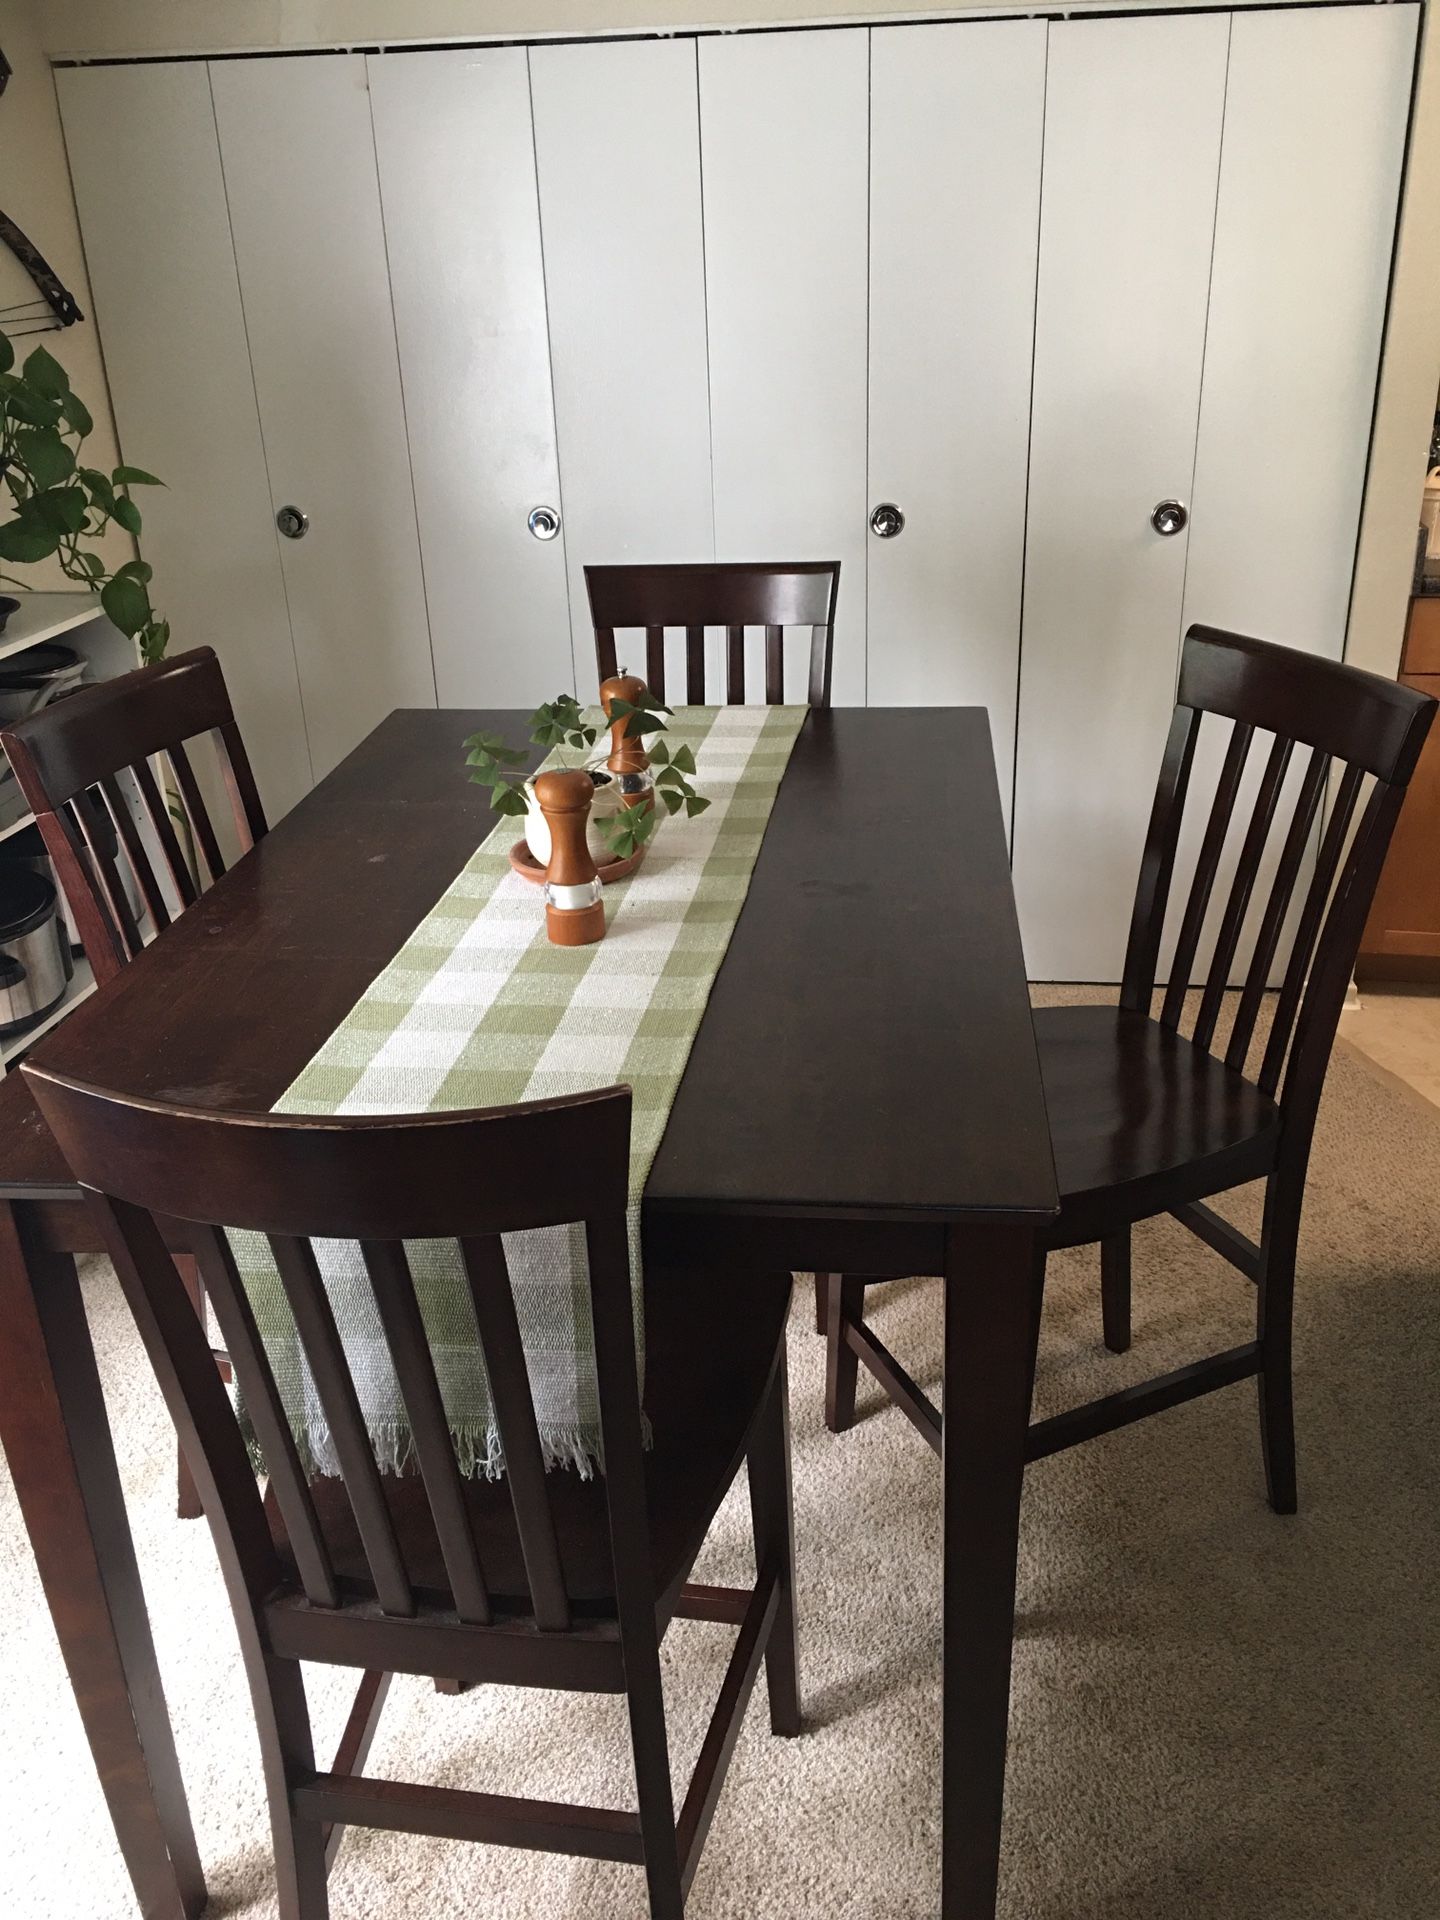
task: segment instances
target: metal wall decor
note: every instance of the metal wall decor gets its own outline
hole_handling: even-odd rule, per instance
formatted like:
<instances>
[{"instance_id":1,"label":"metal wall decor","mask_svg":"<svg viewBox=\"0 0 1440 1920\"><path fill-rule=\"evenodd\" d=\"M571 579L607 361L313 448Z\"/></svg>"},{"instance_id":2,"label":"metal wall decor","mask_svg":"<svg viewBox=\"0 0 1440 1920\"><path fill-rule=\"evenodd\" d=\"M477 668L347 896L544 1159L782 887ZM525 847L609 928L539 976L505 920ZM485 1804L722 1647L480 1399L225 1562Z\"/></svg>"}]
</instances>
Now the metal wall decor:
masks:
<instances>
[{"instance_id":1,"label":"metal wall decor","mask_svg":"<svg viewBox=\"0 0 1440 1920\"><path fill-rule=\"evenodd\" d=\"M33 282L40 297L0 309L0 326L12 338L71 326L85 317L74 297L64 285L34 243L10 217L0 210L0 240L20 262ZM0 97L6 92L13 70L0 49Z\"/></svg>"}]
</instances>

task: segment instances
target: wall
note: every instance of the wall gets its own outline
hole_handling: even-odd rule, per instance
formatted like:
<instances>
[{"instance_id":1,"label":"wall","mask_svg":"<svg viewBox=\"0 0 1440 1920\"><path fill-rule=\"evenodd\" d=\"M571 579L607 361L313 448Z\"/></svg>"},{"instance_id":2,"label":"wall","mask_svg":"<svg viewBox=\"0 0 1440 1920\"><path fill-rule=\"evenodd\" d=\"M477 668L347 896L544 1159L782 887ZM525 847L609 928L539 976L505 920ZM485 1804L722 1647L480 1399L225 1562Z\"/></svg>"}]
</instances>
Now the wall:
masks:
<instances>
[{"instance_id":1,"label":"wall","mask_svg":"<svg viewBox=\"0 0 1440 1920\"><path fill-rule=\"evenodd\" d=\"M982 4L917 6L916 0L767 0L587 0L122 0L42 0L47 50L55 54L150 53L271 49L337 44L519 37L568 36L851 20L855 18L962 13Z\"/></svg>"},{"instance_id":2,"label":"wall","mask_svg":"<svg viewBox=\"0 0 1440 1920\"><path fill-rule=\"evenodd\" d=\"M571 0L125 0L37 0L44 48L54 57L295 48L335 44L572 35L962 14L981 4L917 7L914 0L728 0ZM1348 658L1391 675L1398 665L1425 462L1440 370L1440 33L1430 29L1428 6L1423 57L1353 597ZM1091 0L1106 11L1142 0ZM1028 11L1000 0L985 11ZM1212 0L1173 0L1174 5L1210 4ZM15 10L0 0L0 19Z\"/></svg>"},{"instance_id":3,"label":"wall","mask_svg":"<svg viewBox=\"0 0 1440 1920\"><path fill-rule=\"evenodd\" d=\"M71 328L15 342L19 355L40 344L62 363L95 420L95 432L85 446L86 464L109 468L119 461L99 341L91 315L92 307L50 66L42 47L37 16L29 0L0 0L0 44L15 72L0 103L0 206L28 235L78 301L87 319ZM7 249L0 247L0 307L35 296L34 284ZM38 589L73 587L52 562L13 572ZM118 533L105 551L116 565L132 551L126 536Z\"/></svg>"}]
</instances>

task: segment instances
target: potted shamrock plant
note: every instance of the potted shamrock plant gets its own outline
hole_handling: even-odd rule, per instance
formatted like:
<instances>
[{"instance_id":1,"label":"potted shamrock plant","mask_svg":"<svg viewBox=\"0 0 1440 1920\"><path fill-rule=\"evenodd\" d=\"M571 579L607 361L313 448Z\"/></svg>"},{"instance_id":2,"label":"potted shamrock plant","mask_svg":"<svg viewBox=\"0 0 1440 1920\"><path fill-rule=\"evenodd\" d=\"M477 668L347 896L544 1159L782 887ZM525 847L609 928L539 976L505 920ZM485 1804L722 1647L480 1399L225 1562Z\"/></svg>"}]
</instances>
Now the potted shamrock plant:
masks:
<instances>
[{"instance_id":1,"label":"potted shamrock plant","mask_svg":"<svg viewBox=\"0 0 1440 1920\"><path fill-rule=\"evenodd\" d=\"M586 839L599 867L636 857L649 845L658 819L657 799L667 814L697 815L711 804L693 785L696 763L687 743L674 747L662 738L673 712L652 696L642 683L626 677L601 689L612 742L608 762L594 753L604 727L590 720L572 695L561 693L530 715L530 736L562 768L587 772L593 787ZM525 819L529 852L538 866L550 865L551 833L536 796L534 779L518 773L529 755L492 733L478 732L465 741L470 780L490 788L492 808L501 815Z\"/></svg>"}]
</instances>

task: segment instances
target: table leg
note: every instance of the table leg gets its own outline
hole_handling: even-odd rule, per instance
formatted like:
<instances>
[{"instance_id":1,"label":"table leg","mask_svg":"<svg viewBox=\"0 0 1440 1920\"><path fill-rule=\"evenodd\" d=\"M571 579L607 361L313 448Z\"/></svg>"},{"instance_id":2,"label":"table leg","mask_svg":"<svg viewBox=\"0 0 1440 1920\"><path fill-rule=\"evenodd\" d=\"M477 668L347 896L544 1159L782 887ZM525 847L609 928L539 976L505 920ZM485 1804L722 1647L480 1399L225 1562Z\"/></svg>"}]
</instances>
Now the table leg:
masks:
<instances>
[{"instance_id":1,"label":"table leg","mask_svg":"<svg viewBox=\"0 0 1440 1920\"><path fill-rule=\"evenodd\" d=\"M1044 1275L1044 1255L1030 1229L979 1224L955 1226L947 1235L943 1428L944 1571L942 1820L942 1920L994 1920L1004 1795L1021 1491Z\"/></svg>"},{"instance_id":2,"label":"table leg","mask_svg":"<svg viewBox=\"0 0 1440 1920\"><path fill-rule=\"evenodd\" d=\"M205 1906L206 1890L167 1713L74 1259L41 1248L27 1229L23 1204L0 1204L0 1434L67 1669L121 1849L144 1920L192 1920Z\"/></svg>"}]
</instances>

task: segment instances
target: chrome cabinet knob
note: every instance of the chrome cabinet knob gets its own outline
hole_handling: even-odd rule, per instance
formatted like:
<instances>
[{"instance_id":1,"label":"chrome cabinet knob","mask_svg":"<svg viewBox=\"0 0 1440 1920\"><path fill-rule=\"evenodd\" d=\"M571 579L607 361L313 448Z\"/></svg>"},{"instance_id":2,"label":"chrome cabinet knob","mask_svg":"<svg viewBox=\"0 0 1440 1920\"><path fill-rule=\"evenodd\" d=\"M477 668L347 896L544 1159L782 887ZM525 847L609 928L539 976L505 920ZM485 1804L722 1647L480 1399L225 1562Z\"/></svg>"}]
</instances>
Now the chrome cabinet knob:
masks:
<instances>
[{"instance_id":1,"label":"chrome cabinet knob","mask_svg":"<svg viewBox=\"0 0 1440 1920\"><path fill-rule=\"evenodd\" d=\"M889 539L899 535L905 524L905 516L895 503L884 502L876 506L872 512L869 522L871 532L878 538Z\"/></svg>"},{"instance_id":2,"label":"chrome cabinet knob","mask_svg":"<svg viewBox=\"0 0 1440 1920\"><path fill-rule=\"evenodd\" d=\"M530 531L537 540L548 541L556 537L560 529L561 521L559 511L549 506L541 505L532 509L527 519L527 524Z\"/></svg>"},{"instance_id":3,"label":"chrome cabinet knob","mask_svg":"<svg viewBox=\"0 0 1440 1920\"><path fill-rule=\"evenodd\" d=\"M276 514L275 523L280 533L288 539L297 540L303 537L308 532L310 524L308 515L294 505L284 505Z\"/></svg>"},{"instance_id":4,"label":"chrome cabinet knob","mask_svg":"<svg viewBox=\"0 0 1440 1920\"><path fill-rule=\"evenodd\" d=\"M1151 526L1157 534L1168 537L1179 533L1188 523L1188 511L1182 503L1173 499L1161 500L1153 509L1150 518Z\"/></svg>"}]
</instances>

